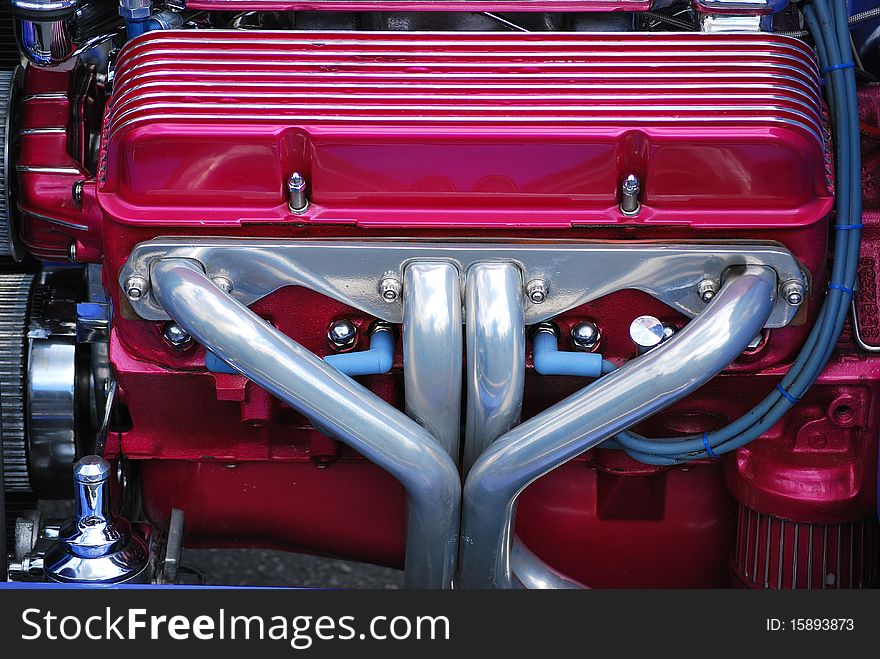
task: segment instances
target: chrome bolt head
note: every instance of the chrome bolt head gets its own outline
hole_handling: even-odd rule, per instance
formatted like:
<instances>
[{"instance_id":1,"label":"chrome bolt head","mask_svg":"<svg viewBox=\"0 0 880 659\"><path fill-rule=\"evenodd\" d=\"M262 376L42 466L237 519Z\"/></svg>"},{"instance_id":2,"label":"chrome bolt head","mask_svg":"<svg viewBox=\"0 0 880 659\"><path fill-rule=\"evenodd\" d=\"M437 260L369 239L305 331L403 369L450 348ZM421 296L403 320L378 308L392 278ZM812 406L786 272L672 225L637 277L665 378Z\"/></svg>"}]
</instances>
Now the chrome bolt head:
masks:
<instances>
[{"instance_id":1,"label":"chrome bolt head","mask_svg":"<svg viewBox=\"0 0 880 659\"><path fill-rule=\"evenodd\" d=\"M212 279L212 283L219 289L226 294L230 294L233 290L233 285L232 281L228 278L224 276L217 276Z\"/></svg>"},{"instance_id":2,"label":"chrome bolt head","mask_svg":"<svg viewBox=\"0 0 880 659\"><path fill-rule=\"evenodd\" d=\"M300 214L305 213L309 206L309 201L307 195L307 185L304 177L298 172L293 172L289 178L287 184L290 210L296 214Z\"/></svg>"},{"instance_id":3,"label":"chrome bolt head","mask_svg":"<svg viewBox=\"0 0 880 659\"><path fill-rule=\"evenodd\" d=\"M784 300L790 305L795 307L799 306L804 301L805 295L805 290L803 285L798 281L792 280L782 285L781 294Z\"/></svg>"},{"instance_id":4,"label":"chrome bolt head","mask_svg":"<svg viewBox=\"0 0 880 659\"><path fill-rule=\"evenodd\" d=\"M624 180L621 186L621 198L620 209L623 214L631 217L639 214L641 208L639 200L639 195L641 187L639 178L633 174L629 174Z\"/></svg>"},{"instance_id":5,"label":"chrome bolt head","mask_svg":"<svg viewBox=\"0 0 880 659\"><path fill-rule=\"evenodd\" d=\"M590 321L583 321L572 327L570 334L572 345L576 350L585 351L591 351L598 344L601 337L600 331L597 325Z\"/></svg>"},{"instance_id":6,"label":"chrome bolt head","mask_svg":"<svg viewBox=\"0 0 880 659\"><path fill-rule=\"evenodd\" d=\"M629 331L631 339L640 350L647 350L658 345L667 338L667 329L661 321L654 316L646 315L638 317L632 321Z\"/></svg>"},{"instance_id":7,"label":"chrome bolt head","mask_svg":"<svg viewBox=\"0 0 880 659\"><path fill-rule=\"evenodd\" d=\"M190 334L176 323L167 323L163 332L163 335L166 341L175 349L179 350L187 347L192 342L192 338Z\"/></svg>"},{"instance_id":8,"label":"chrome bolt head","mask_svg":"<svg viewBox=\"0 0 880 659\"><path fill-rule=\"evenodd\" d=\"M387 273L382 279L379 284L379 291L383 300L388 303L394 303L399 299L402 291L402 284L399 278L395 275L391 273Z\"/></svg>"},{"instance_id":9,"label":"chrome bolt head","mask_svg":"<svg viewBox=\"0 0 880 659\"><path fill-rule=\"evenodd\" d=\"M622 191L624 195L631 196L637 195L640 190L640 182L637 176L633 174L629 174L624 180L622 184Z\"/></svg>"},{"instance_id":10,"label":"chrome bolt head","mask_svg":"<svg viewBox=\"0 0 880 659\"><path fill-rule=\"evenodd\" d=\"M128 298L133 301L141 299L149 291L149 282L144 277L138 276L132 276L126 282L125 291Z\"/></svg>"},{"instance_id":11,"label":"chrome bolt head","mask_svg":"<svg viewBox=\"0 0 880 659\"><path fill-rule=\"evenodd\" d=\"M327 333L327 338L331 346L337 350L343 350L353 347L357 340L358 332L357 327L348 320L344 319L335 321L329 326Z\"/></svg>"},{"instance_id":12,"label":"chrome bolt head","mask_svg":"<svg viewBox=\"0 0 880 659\"><path fill-rule=\"evenodd\" d=\"M541 304L546 301L549 291L549 286L545 280L541 279L533 279L526 284L526 293L529 300L534 304Z\"/></svg>"},{"instance_id":13,"label":"chrome bolt head","mask_svg":"<svg viewBox=\"0 0 880 659\"><path fill-rule=\"evenodd\" d=\"M719 285L717 281L710 279L705 279L700 281L697 288L698 295L703 302L706 303L710 302L718 292L719 288Z\"/></svg>"}]
</instances>

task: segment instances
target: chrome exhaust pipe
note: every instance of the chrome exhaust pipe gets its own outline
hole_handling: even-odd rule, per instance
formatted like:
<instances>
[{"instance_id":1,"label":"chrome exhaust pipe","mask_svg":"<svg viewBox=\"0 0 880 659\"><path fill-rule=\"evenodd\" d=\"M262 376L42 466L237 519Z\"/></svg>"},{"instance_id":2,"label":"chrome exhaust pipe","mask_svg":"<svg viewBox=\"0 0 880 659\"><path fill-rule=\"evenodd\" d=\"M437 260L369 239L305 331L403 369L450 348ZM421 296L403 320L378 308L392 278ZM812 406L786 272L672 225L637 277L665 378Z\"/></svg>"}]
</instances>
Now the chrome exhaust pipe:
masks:
<instances>
[{"instance_id":1,"label":"chrome exhaust pipe","mask_svg":"<svg viewBox=\"0 0 880 659\"><path fill-rule=\"evenodd\" d=\"M404 272L403 305L404 314L402 332L406 413L434 435L457 464L459 458L462 381L462 313L461 290L458 271L451 263L423 261L409 264Z\"/></svg>"},{"instance_id":2,"label":"chrome exhaust pipe","mask_svg":"<svg viewBox=\"0 0 880 659\"><path fill-rule=\"evenodd\" d=\"M517 580L514 571L545 573L545 567L533 567L537 557L530 553L517 552L517 569L510 557L517 497L529 484L551 470L690 394L730 364L764 326L775 306L776 274L769 268L748 266L729 273L720 291L698 316L667 342L590 385L501 436L479 457L467 476L464 489L460 568L460 584L467 588L509 588L528 584L529 579Z\"/></svg>"},{"instance_id":3,"label":"chrome exhaust pipe","mask_svg":"<svg viewBox=\"0 0 880 659\"><path fill-rule=\"evenodd\" d=\"M408 503L405 572L405 585L412 588L450 588L455 574L461 497L461 483L456 465L438 441L420 425L271 326L258 316L216 287L194 261L183 259L167 259L154 262L151 272L152 289L156 299L173 319L202 344L250 379L307 417L317 429L347 444L398 479L406 490Z\"/></svg>"},{"instance_id":4,"label":"chrome exhaust pipe","mask_svg":"<svg viewBox=\"0 0 880 659\"><path fill-rule=\"evenodd\" d=\"M522 275L518 267L511 263L481 263L473 266L468 272L465 301L467 344L467 409L463 473L467 473L483 452L497 439L519 423L524 393L525 365L525 324ZM519 582L526 588L576 588L580 586L554 570L529 550L518 538L514 537L512 559Z\"/></svg>"},{"instance_id":5,"label":"chrome exhaust pipe","mask_svg":"<svg viewBox=\"0 0 880 659\"><path fill-rule=\"evenodd\" d=\"M511 547L511 570L515 578L515 587L527 589L584 589L584 585L571 579L548 565L528 548L518 537L514 536Z\"/></svg>"},{"instance_id":6,"label":"chrome exhaust pipe","mask_svg":"<svg viewBox=\"0 0 880 659\"><path fill-rule=\"evenodd\" d=\"M522 404L525 373L525 325L522 275L518 267L511 263L479 263L470 268L467 275L465 303L467 346L467 411L465 431L464 466L465 475L492 442L515 426L519 421Z\"/></svg>"}]
</instances>

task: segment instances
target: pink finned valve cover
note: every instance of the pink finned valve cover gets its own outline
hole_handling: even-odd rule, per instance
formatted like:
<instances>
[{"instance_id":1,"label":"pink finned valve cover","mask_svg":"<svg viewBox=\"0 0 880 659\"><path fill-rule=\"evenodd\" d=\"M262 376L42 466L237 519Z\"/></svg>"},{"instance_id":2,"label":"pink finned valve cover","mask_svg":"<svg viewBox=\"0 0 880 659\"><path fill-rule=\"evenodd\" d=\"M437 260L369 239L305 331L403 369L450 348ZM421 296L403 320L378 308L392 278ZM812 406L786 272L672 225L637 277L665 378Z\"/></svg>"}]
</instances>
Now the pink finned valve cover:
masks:
<instances>
[{"instance_id":1,"label":"pink finned valve cover","mask_svg":"<svg viewBox=\"0 0 880 659\"><path fill-rule=\"evenodd\" d=\"M233 227L245 223L349 224L379 227L499 227L564 228L580 225L682 225L706 229L744 229L804 226L821 220L831 208L825 134L816 63L809 49L796 39L770 34L399 33L177 32L149 33L130 42L118 59L115 89L105 117L98 201L106 213L124 224ZM286 181L294 170L306 177L311 204L306 214L294 215L287 205ZM641 213L631 218L619 212L620 184L631 173L641 180Z\"/></svg>"}]
</instances>

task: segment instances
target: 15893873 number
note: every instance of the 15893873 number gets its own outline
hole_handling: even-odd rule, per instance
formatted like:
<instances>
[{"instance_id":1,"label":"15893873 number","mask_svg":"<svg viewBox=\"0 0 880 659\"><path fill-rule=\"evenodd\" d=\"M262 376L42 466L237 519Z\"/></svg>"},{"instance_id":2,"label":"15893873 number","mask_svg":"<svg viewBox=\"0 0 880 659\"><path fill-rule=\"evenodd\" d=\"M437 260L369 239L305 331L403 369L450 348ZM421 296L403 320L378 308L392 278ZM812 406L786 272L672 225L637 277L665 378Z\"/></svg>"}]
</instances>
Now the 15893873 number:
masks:
<instances>
[{"instance_id":1,"label":"15893873 number","mask_svg":"<svg viewBox=\"0 0 880 659\"><path fill-rule=\"evenodd\" d=\"M850 618L792 618L789 622L789 629L793 631L854 631L854 620Z\"/></svg>"}]
</instances>

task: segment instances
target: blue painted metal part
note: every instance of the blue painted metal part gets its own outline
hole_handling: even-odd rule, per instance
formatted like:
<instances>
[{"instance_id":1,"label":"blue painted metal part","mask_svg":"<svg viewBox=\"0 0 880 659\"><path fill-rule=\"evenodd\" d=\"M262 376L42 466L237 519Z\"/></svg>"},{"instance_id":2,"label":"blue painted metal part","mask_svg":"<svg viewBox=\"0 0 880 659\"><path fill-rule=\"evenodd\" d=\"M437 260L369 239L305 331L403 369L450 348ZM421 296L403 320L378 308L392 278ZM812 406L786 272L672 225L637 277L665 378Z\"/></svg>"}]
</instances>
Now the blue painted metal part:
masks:
<instances>
[{"instance_id":1,"label":"blue painted metal part","mask_svg":"<svg viewBox=\"0 0 880 659\"><path fill-rule=\"evenodd\" d=\"M323 359L342 372L351 377L386 373L392 368L395 343L393 331L382 328L374 331L370 338L370 349L363 351L329 355Z\"/></svg>"},{"instance_id":2,"label":"blue painted metal part","mask_svg":"<svg viewBox=\"0 0 880 659\"><path fill-rule=\"evenodd\" d=\"M378 329L371 334L369 350L329 355L324 360L350 377L388 373L392 366L395 345L394 334L390 329ZM210 351L206 351L206 357L205 361L207 370L214 373L239 374L236 370Z\"/></svg>"},{"instance_id":3,"label":"blue painted metal part","mask_svg":"<svg viewBox=\"0 0 880 659\"><path fill-rule=\"evenodd\" d=\"M206 350L205 362L207 370L214 373L235 374L239 374L239 372L209 350Z\"/></svg>"},{"instance_id":4,"label":"blue painted metal part","mask_svg":"<svg viewBox=\"0 0 880 659\"><path fill-rule=\"evenodd\" d=\"M150 19L125 19L127 38L130 40L135 38L145 33L149 30L148 24Z\"/></svg>"},{"instance_id":5,"label":"blue painted metal part","mask_svg":"<svg viewBox=\"0 0 880 659\"><path fill-rule=\"evenodd\" d=\"M533 337L533 361L536 372L543 375L564 375L597 378L608 371L609 366L599 353L568 352L558 351L556 335L548 331L540 331Z\"/></svg>"}]
</instances>

